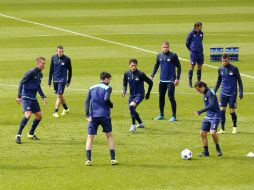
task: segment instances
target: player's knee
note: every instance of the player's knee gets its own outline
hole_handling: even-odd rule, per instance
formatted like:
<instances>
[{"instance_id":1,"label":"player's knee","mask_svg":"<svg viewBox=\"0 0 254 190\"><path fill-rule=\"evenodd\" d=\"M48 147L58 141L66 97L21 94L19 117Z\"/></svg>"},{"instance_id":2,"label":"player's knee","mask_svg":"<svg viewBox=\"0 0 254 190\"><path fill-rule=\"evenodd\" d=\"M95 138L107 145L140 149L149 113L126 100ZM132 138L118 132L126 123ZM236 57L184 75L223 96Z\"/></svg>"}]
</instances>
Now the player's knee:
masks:
<instances>
[{"instance_id":1,"label":"player's knee","mask_svg":"<svg viewBox=\"0 0 254 190\"><path fill-rule=\"evenodd\" d=\"M31 112L25 112L24 115L25 118L29 120L32 114Z\"/></svg>"},{"instance_id":2,"label":"player's knee","mask_svg":"<svg viewBox=\"0 0 254 190\"><path fill-rule=\"evenodd\" d=\"M206 137L207 133L208 132L202 131L200 131L200 135L203 137Z\"/></svg>"}]
</instances>

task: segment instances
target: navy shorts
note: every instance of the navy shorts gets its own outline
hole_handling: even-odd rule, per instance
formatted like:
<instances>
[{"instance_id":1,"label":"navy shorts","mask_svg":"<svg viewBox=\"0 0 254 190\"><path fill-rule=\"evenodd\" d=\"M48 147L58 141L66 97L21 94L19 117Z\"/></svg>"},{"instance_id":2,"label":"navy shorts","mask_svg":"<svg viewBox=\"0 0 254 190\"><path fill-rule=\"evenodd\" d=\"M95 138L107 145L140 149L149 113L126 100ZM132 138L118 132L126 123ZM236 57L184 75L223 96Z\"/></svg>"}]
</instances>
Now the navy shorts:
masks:
<instances>
[{"instance_id":1,"label":"navy shorts","mask_svg":"<svg viewBox=\"0 0 254 190\"><path fill-rule=\"evenodd\" d=\"M60 82L54 82L54 90L55 94L63 94L65 89L65 85L67 84Z\"/></svg>"},{"instance_id":2,"label":"navy shorts","mask_svg":"<svg viewBox=\"0 0 254 190\"><path fill-rule=\"evenodd\" d=\"M205 118L203 121L201 129L203 131L205 131L209 132L211 130L215 130L217 131L218 126L220 123L221 119L215 118L217 119L209 119Z\"/></svg>"},{"instance_id":3,"label":"navy shorts","mask_svg":"<svg viewBox=\"0 0 254 190\"><path fill-rule=\"evenodd\" d=\"M237 108L237 105L236 100L237 96L236 95L228 96L220 95L220 106L223 107L227 107L227 104L229 104L229 107L232 108Z\"/></svg>"},{"instance_id":4,"label":"navy shorts","mask_svg":"<svg viewBox=\"0 0 254 190\"><path fill-rule=\"evenodd\" d=\"M202 52L197 52L199 53L193 52L191 52L190 55L190 64L192 65L199 64L197 65L202 65L204 62L204 56Z\"/></svg>"},{"instance_id":5,"label":"navy shorts","mask_svg":"<svg viewBox=\"0 0 254 190\"><path fill-rule=\"evenodd\" d=\"M26 99L22 99L22 109L23 113L29 111L33 112L31 113L36 113L41 111L39 104L37 100Z\"/></svg>"},{"instance_id":6,"label":"navy shorts","mask_svg":"<svg viewBox=\"0 0 254 190\"><path fill-rule=\"evenodd\" d=\"M131 102L135 102L136 104L137 105L138 105L143 101L144 97L145 96L130 96L128 102L129 100L129 105Z\"/></svg>"},{"instance_id":7,"label":"navy shorts","mask_svg":"<svg viewBox=\"0 0 254 190\"><path fill-rule=\"evenodd\" d=\"M89 122L88 125L88 134L91 135L96 135L97 133L97 132L99 125L101 125L103 129L104 134L105 133L109 133L113 131L112 130L111 118L101 117L95 117L91 119L93 120Z\"/></svg>"}]
</instances>

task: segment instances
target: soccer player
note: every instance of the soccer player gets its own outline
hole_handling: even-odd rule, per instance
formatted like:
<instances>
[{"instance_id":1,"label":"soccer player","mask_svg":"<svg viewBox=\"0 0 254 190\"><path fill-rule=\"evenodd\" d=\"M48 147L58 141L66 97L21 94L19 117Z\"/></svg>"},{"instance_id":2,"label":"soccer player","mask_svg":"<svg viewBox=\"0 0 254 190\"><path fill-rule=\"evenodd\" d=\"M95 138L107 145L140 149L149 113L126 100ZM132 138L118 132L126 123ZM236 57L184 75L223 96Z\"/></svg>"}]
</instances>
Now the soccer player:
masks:
<instances>
[{"instance_id":1,"label":"soccer player","mask_svg":"<svg viewBox=\"0 0 254 190\"><path fill-rule=\"evenodd\" d=\"M169 42L165 41L162 44L162 52L157 55L156 61L151 77L152 81L160 65L160 73L159 94L159 101L160 115L153 119L156 120L164 120L164 116L165 96L167 90L168 92L168 97L171 103L172 113L172 117L168 121L172 122L176 121L176 110L175 91L175 87L179 85L179 81L181 73L181 65L177 55L169 50ZM177 69L177 75L176 72L176 67Z\"/></svg>"},{"instance_id":2,"label":"soccer player","mask_svg":"<svg viewBox=\"0 0 254 190\"><path fill-rule=\"evenodd\" d=\"M200 115L204 112L206 112L206 115L203 121L200 133L204 149L204 151L199 155L204 157L209 156L208 145L207 133L210 131L211 135L212 135L213 141L216 147L217 154L218 156L222 156L222 152L220 148L218 135L217 135L216 131L221 119L221 115L219 106L217 98L214 91L208 88L206 83L205 83L201 81L197 81L195 84L195 87L198 93L204 94L204 102L205 108L197 111L196 110L195 115Z\"/></svg>"},{"instance_id":3,"label":"soccer player","mask_svg":"<svg viewBox=\"0 0 254 190\"><path fill-rule=\"evenodd\" d=\"M222 65L218 70L218 78L214 91L217 92L221 83L220 100L221 113L222 117L221 124L221 129L218 133L222 134L225 133L225 124L226 118L225 114L227 105L228 103L229 105L231 116L233 123L233 128L232 133L235 134L237 133L237 116L235 112L236 107L237 107L236 103L237 95L237 82L239 86L239 98L242 99L243 97L243 86L239 71L237 67L229 63L229 55L225 53L222 56Z\"/></svg>"},{"instance_id":4,"label":"soccer player","mask_svg":"<svg viewBox=\"0 0 254 190\"><path fill-rule=\"evenodd\" d=\"M88 122L88 133L86 145L86 160L85 165L90 166L92 165L91 158L92 145L94 137L97 134L98 126L101 125L103 129L103 132L107 134L106 135L109 145L111 160L111 164L114 165L118 164L118 162L115 158L115 151L113 138L112 133L112 127L110 115L110 108L113 108L113 104L110 99L110 95L112 91L112 88L108 86L112 78L110 73L106 72L102 72L100 75L101 82L98 84L91 86L90 88L85 102L86 118Z\"/></svg>"},{"instance_id":5,"label":"soccer player","mask_svg":"<svg viewBox=\"0 0 254 190\"><path fill-rule=\"evenodd\" d=\"M202 66L204 62L203 47L202 41L203 41L202 23L201 22L197 22L194 24L194 28L188 35L186 41L186 46L190 52L190 68L188 73L189 81L189 87L192 88L192 81L193 71L196 64L197 64L197 80L199 81L201 80L201 76Z\"/></svg>"},{"instance_id":6,"label":"soccer player","mask_svg":"<svg viewBox=\"0 0 254 190\"><path fill-rule=\"evenodd\" d=\"M153 81L149 78L146 75L146 74L139 70L137 68L138 61L135 59L130 59L129 62L129 68L130 70L125 72L124 74L123 83L123 92L122 96L125 97L127 89L128 83L129 85L130 91L129 104L129 108L132 121L132 124L130 129L128 130L131 132L135 132L136 128L145 128L145 127L139 115L136 110L137 106L141 103L145 96L145 100L146 99L149 99L151 90L153 85ZM144 82L146 82L149 86L146 95L145 95ZM138 123L138 125L136 125L136 120Z\"/></svg>"},{"instance_id":7,"label":"soccer player","mask_svg":"<svg viewBox=\"0 0 254 190\"><path fill-rule=\"evenodd\" d=\"M52 55L51 62L49 73L49 77L48 84L50 88L51 86L52 77L53 77L54 91L57 96L57 98L55 104L55 109L53 115L53 117L58 118L59 116L58 112L59 110L60 105L62 104L64 109L63 110L61 115L63 116L70 111L66 103L65 99L63 95L64 94L65 86L68 87L70 84L72 76L72 67L70 58L68 56L64 55L64 50L62 46L58 46L57 49L57 54L53 56ZM68 79L67 76L67 71L68 73Z\"/></svg>"},{"instance_id":8,"label":"soccer player","mask_svg":"<svg viewBox=\"0 0 254 190\"><path fill-rule=\"evenodd\" d=\"M46 97L43 92L40 85L41 84L41 80L43 76L41 72L44 69L45 65L45 58L43 57L38 57L36 60L36 66L35 68L28 71L26 73L19 83L18 94L16 101L19 105L22 104L22 107L24 115L20 123L20 126L17 132L16 138L16 142L17 144L21 144L21 137L22 131L26 125L32 114L32 112L35 116L35 119L34 119L30 130L27 136L29 138L27 139L35 140L39 140L39 138L34 134L36 129L42 118L42 113L38 102L36 96L37 92L39 93L42 98L44 102L44 104L47 104L47 100Z\"/></svg>"}]
</instances>

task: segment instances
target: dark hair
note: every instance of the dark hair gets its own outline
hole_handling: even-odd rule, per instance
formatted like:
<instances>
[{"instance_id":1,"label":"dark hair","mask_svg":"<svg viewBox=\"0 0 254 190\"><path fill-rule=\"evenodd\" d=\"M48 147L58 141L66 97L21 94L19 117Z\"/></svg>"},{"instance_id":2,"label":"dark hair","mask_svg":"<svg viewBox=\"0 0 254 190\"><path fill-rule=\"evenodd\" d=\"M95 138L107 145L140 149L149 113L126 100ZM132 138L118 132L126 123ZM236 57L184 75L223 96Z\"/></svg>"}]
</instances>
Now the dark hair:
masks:
<instances>
[{"instance_id":1,"label":"dark hair","mask_svg":"<svg viewBox=\"0 0 254 190\"><path fill-rule=\"evenodd\" d=\"M107 78L110 79L108 78L112 78L111 74L107 72L103 71L100 75L100 79L103 80Z\"/></svg>"},{"instance_id":2,"label":"dark hair","mask_svg":"<svg viewBox=\"0 0 254 190\"><path fill-rule=\"evenodd\" d=\"M37 57L36 60L37 63L39 60L44 60L45 61L46 60L45 57Z\"/></svg>"},{"instance_id":3,"label":"dark hair","mask_svg":"<svg viewBox=\"0 0 254 190\"><path fill-rule=\"evenodd\" d=\"M138 63L137 59L132 58L132 59L129 60L129 66L132 62L133 63L137 65Z\"/></svg>"},{"instance_id":4,"label":"dark hair","mask_svg":"<svg viewBox=\"0 0 254 190\"><path fill-rule=\"evenodd\" d=\"M202 26L202 22L195 22L194 27L198 26Z\"/></svg>"},{"instance_id":5,"label":"dark hair","mask_svg":"<svg viewBox=\"0 0 254 190\"><path fill-rule=\"evenodd\" d=\"M196 87L200 88L203 87L207 88L207 84L205 82L201 81L197 81L194 86L196 89Z\"/></svg>"},{"instance_id":6,"label":"dark hair","mask_svg":"<svg viewBox=\"0 0 254 190\"><path fill-rule=\"evenodd\" d=\"M63 46L59 45L58 47L57 45L57 49L63 49Z\"/></svg>"},{"instance_id":7,"label":"dark hair","mask_svg":"<svg viewBox=\"0 0 254 190\"><path fill-rule=\"evenodd\" d=\"M227 53L223 53L222 55L222 59L226 59L230 57L229 56Z\"/></svg>"}]
</instances>

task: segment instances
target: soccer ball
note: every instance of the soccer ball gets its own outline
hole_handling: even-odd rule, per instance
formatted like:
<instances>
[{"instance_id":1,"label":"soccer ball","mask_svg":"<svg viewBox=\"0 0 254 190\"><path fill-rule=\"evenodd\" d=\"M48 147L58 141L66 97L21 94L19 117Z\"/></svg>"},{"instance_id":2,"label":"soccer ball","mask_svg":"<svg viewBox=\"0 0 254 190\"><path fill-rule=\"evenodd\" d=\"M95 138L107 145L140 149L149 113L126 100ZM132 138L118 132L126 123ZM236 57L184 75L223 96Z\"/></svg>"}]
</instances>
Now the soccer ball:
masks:
<instances>
[{"instance_id":1,"label":"soccer ball","mask_svg":"<svg viewBox=\"0 0 254 190\"><path fill-rule=\"evenodd\" d=\"M184 149L181 153L181 158L184 160L190 160L192 157L192 152L188 149Z\"/></svg>"}]
</instances>

